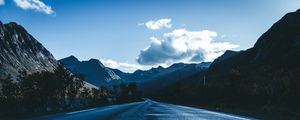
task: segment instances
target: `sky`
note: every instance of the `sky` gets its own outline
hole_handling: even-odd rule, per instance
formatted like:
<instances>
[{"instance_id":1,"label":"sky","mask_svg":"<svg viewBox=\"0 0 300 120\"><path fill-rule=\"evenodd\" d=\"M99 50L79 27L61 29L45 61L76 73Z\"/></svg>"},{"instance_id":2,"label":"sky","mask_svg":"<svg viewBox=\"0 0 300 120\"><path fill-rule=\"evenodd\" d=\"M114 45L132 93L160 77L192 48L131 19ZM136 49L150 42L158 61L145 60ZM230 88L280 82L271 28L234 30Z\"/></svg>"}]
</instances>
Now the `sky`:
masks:
<instances>
[{"instance_id":1,"label":"sky","mask_svg":"<svg viewBox=\"0 0 300 120\"><path fill-rule=\"evenodd\" d=\"M117 68L127 72L132 72L137 69L146 69L160 65L166 67L172 64L180 62L189 63L199 63L208 61L212 61L222 54L227 50L244 50L252 47L261 34L268 30L272 25L287 13L294 11L300 8L300 0L0 0L0 19L3 23L16 22L21 25L40 42L58 59L64 58L72 55L76 56L79 60L88 60L91 58L99 59L105 65L112 68Z\"/></svg>"}]
</instances>

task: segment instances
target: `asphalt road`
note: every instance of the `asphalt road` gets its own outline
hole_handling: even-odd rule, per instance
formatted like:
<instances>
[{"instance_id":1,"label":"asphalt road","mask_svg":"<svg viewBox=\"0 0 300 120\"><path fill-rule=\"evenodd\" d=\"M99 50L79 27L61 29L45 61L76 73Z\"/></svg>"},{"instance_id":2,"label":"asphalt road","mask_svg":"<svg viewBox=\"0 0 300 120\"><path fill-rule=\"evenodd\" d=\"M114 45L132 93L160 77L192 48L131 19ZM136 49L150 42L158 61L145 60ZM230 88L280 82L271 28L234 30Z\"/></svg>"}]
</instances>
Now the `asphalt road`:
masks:
<instances>
[{"instance_id":1,"label":"asphalt road","mask_svg":"<svg viewBox=\"0 0 300 120\"><path fill-rule=\"evenodd\" d=\"M248 118L240 116L222 113L210 111L202 109L193 108L189 107L170 104L162 103L150 100L146 100L142 102L137 102L125 104L108 106L78 111L73 112L63 113L35 118L34 120L71 120L248 120L254 118Z\"/></svg>"}]
</instances>

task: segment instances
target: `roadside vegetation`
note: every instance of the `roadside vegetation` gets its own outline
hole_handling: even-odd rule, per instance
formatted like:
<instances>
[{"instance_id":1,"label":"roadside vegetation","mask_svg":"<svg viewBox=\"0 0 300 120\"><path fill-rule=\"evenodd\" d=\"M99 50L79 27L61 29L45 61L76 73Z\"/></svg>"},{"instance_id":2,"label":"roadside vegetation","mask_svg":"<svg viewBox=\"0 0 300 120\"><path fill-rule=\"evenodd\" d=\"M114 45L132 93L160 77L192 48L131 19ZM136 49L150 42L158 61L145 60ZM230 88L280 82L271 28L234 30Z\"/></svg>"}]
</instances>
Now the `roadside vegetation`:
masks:
<instances>
[{"instance_id":1,"label":"roadside vegetation","mask_svg":"<svg viewBox=\"0 0 300 120\"><path fill-rule=\"evenodd\" d=\"M59 112L76 110L86 108L115 104L119 103L123 103L140 100L137 92L137 88L136 83L129 83L127 84L123 83L118 86L113 87L119 91L110 90L102 85L99 89L84 87L84 77L80 75L75 75L68 71L60 64L53 72L45 71L29 74L24 71L20 71L17 80L12 80L9 74L6 78L0 79L0 118L11 117L15 117L19 115L26 115L26 116Z\"/></svg>"}]
</instances>

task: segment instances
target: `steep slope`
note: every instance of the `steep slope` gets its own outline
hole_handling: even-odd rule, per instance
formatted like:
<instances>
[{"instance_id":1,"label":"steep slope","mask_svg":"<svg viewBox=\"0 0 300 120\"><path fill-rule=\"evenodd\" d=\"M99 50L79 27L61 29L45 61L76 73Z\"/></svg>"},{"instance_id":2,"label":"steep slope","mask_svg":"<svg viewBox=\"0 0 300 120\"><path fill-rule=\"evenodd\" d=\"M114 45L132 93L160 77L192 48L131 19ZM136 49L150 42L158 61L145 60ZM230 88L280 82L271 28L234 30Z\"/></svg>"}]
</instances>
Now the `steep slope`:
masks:
<instances>
[{"instance_id":1,"label":"steep slope","mask_svg":"<svg viewBox=\"0 0 300 120\"><path fill-rule=\"evenodd\" d=\"M86 80L86 82L90 83L98 87L102 86L106 86L107 87L112 88L112 85L117 84L118 84L121 82L120 77L111 70L103 65L99 60L95 59L91 59L87 61L79 61L76 57L72 56L68 57L60 60L58 61L62 64L73 73L76 74L80 74L84 76Z\"/></svg>"},{"instance_id":2,"label":"steep slope","mask_svg":"<svg viewBox=\"0 0 300 120\"><path fill-rule=\"evenodd\" d=\"M213 61L212 65L215 64L216 64L230 58L235 56L239 54L241 52L239 52L228 50L226 51L225 52L225 53Z\"/></svg>"},{"instance_id":3,"label":"steep slope","mask_svg":"<svg viewBox=\"0 0 300 120\"><path fill-rule=\"evenodd\" d=\"M290 61L290 57L296 58L299 59L300 39L300 10L296 11L298 12L289 13L276 23L264 34L259 38L257 42L254 46L252 52L253 56L251 56L253 61L271 61L276 60L276 62L285 61ZM291 61L295 62L294 60Z\"/></svg>"},{"instance_id":4,"label":"steep slope","mask_svg":"<svg viewBox=\"0 0 300 120\"><path fill-rule=\"evenodd\" d=\"M246 65L251 65L249 64L261 66L265 63L270 64L275 64L283 66L295 66L300 64L298 60L300 59L300 53L299 55L300 49L300 12L299 10L295 12L289 13L276 23L265 33L259 38L254 47L242 52L235 56L218 63L215 61L211 67L212 71L217 67L214 66L221 66L226 64L229 68Z\"/></svg>"},{"instance_id":5,"label":"steep slope","mask_svg":"<svg viewBox=\"0 0 300 120\"><path fill-rule=\"evenodd\" d=\"M300 117L298 114L300 111L298 107L299 105L300 96L299 92L300 88L300 46L299 42L300 40L300 9L298 11L286 14L284 17L277 22L266 32L261 36L253 47L239 54L212 66L209 71L209 83L211 87L210 89L214 89L215 91L211 93L211 99L223 99L222 103L215 102L216 105L224 104L227 106L245 109L251 109L255 111L260 111L264 114L269 114L272 116L277 113L282 116L296 116L296 119ZM220 71L220 66L226 66L221 73ZM289 115L282 115L283 113Z\"/></svg>"},{"instance_id":6,"label":"steep slope","mask_svg":"<svg viewBox=\"0 0 300 120\"><path fill-rule=\"evenodd\" d=\"M261 36L253 47L247 50L231 54L226 53L222 56L213 62L208 71L204 74L200 72L193 76L181 80L173 86L161 92L155 97L168 101L197 105L221 109L239 111L247 111L247 113L254 113L263 117L268 116L266 119L288 119L283 116L287 116L292 117L290 119L300 118L299 102L300 98L299 90L300 90L300 41L300 10L286 14L282 19L277 22L266 32ZM206 79L206 84L196 84L197 81L201 81Z\"/></svg>"},{"instance_id":7,"label":"steep slope","mask_svg":"<svg viewBox=\"0 0 300 120\"><path fill-rule=\"evenodd\" d=\"M130 79L130 75L131 77L132 73L127 73L122 71L118 69L109 68L107 68L111 70L121 78L123 82L129 81L133 81L133 79Z\"/></svg>"},{"instance_id":8,"label":"steep slope","mask_svg":"<svg viewBox=\"0 0 300 120\"><path fill-rule=\"evenodd\" d=\"M0 76L3 76L2 77L9 74L12 75L12 76L14 80L20 70L24 70L29 73L31 73L44 70L48 71L52 71L58 63L57 62L51 53L40 43L32 36L21 26L13 22L6 24L2 24L1 20L0 23Z\"/></svg>"}]
</instances>

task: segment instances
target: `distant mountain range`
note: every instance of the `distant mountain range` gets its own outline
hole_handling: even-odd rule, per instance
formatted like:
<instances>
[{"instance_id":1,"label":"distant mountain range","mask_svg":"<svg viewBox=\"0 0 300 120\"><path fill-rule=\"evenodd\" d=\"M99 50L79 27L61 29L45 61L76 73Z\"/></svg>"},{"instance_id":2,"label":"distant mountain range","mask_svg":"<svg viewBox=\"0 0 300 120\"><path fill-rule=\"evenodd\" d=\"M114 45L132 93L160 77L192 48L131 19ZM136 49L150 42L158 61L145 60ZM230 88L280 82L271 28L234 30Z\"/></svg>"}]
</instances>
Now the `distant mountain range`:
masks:
<instances>
[{"instance_id":1,"label":"distant mountain range","mask_svg":"<svg viewBox=\"0 0 300 120\"><path fill-rule=\"evenodd\" d=\"M0 77L4 77L8 75L11 75L14 80L18 74L18 71L23 70L24 70L28 73L31 73L44 70L48 71L52 71L58 64L58 63L50 52L40 43L21 26L13 22L7 24L3 24L0 20L0 73Z\"/></svg>"},{"instance_id":2,"label":"distant mountain range","mask_svg":"<svg viewBox=\"0 0 300 120\"><path fill-rule=\"evenodd\" d=\"M71 56L58 61L68 69L75 74L80 74L85 76L87 82L99 87L104 86L111 88L115 85L122 83L136 82L139 90L145 93L151 93L170 85L181 79L185 77L193 74L197 72L208 68L210 64L209 62L205 63L197 64L187 64L181 63L175 64L167 68L164 68L160 66L156 68L151 68L153 69L142 71L144 70L138 70L133 73L125 73L119 70L106 67L97 59L91 59L87 61L79 61L75 56Z\"/></svg>"},{"instance_id":3,"label":"distant mountain range","mask_svg":"<svg viewBox=\"0 0 300 120\"><path fill-rule=\"evenodd\" d=\"M208 69L210 65L210 62L202 62L204 63L196 64L188 64L180 63L174 64L169 67L165 68L159 66L158 68L153 68L149 70L144 71L140 70L135 71L129 78L133 79L131 80L137 81L140 90L144 92L144 94L151 94L155 93L164 88L169 86L186 77L197 73L201 71L204 71Z\"/></svg>"}]
</instances>

